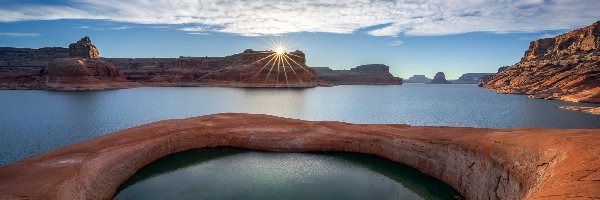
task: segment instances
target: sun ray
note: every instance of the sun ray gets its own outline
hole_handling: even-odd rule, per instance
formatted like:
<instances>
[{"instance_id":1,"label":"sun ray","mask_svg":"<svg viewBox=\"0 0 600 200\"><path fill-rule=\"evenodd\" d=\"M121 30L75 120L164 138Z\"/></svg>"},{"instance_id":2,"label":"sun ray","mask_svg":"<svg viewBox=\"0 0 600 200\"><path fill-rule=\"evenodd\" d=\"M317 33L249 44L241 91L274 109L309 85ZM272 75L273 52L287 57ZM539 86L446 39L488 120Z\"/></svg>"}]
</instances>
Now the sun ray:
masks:
<instances>
[{"instance_id":1,"label":"sun ray","mask_svg":"<svg viewBox=\"0 0 600 200\"><path fill-rule=\"evenodd\" d=\"M276 58L276 56L274 56L275 54L270 55L272 56L270 60L261 67L260 70L257 71L250 80L253 80L259 73L263 71L264 68Z\"/></svg>"},{"instance_id":2,"label":"sun ray","mask_svg":"<svg viewBox=\"0 0 600 200\"><path fill-rule=\"evenodd\" d=\"M292 62L299 66L299 67L303 69L307 72L313 76L315 75L311 72L311 71L307 69L303 66L299 64L293 59L286 55L283 56L285 56L291 60L292 60ZM289 55L294 55L292 54L291 54Z\"/></svg>"},{"instance_id":3,"label":"sun ray","mask_svg":"<svg viewBox=\"0 0 600 200\"><path fill-rule=\"evenodd\" d=\"M302 80L296 72L293 67L289 62L285 56L283 58L284 60L288 65L292 71L298 79L300 82L304 82Z\"/></svg>"},{"instance_id":4,"label":"sun ray","mask_svg":"<svg viewBox=\"0 0 600 200\"><path fill-rule=\"evenodd\" d=\"M286 70L285 63L283 61L283 56L280 56L280 58L282 65L283 70L286 83L286 86L289 87L289 83Z\"/></svg>"},{"instance_id":5,"label":"sun ray","mask_svg":"<svg viewBox=\"0 0 600 200\"><path fill-rule=\"evenodd\" d=\"M267 82L271 72L272 72L273 66L274 68L275 61L273 61L270 69L265 79L265 84ZM274 58L278 57L276 56L274 57L272 58Z\"/></svg>"},{"instance_id":6,"label":"sun ray","mask_svg":"<svg viewBox=\"0 0 600 200\"><path fill-rule=\"evenodd\" d=\"M272 54L270 55L265 57L258 60L254 62L249 64L249 65L253 65L259 62L269 58L270 57L275 55L276 54Z\"/></svg>"}]
</instances>

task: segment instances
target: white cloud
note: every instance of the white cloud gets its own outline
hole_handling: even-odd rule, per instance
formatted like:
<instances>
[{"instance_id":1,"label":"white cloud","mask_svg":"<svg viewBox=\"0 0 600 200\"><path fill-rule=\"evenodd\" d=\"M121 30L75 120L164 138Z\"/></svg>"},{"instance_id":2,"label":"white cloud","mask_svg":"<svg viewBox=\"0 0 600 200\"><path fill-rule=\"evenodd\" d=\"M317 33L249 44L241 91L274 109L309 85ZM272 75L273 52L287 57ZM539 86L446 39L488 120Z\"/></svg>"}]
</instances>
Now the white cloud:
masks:
<instances>
[{"instance_id":1,"label":"white cloud","mask_svg":"<svg viewBox=\"0 0 600 200\"><path fill-rule=\"evenodd\" d=\"M10 32L0 32L0 36L17 37L34 37L39 36L42 34L36 33L26 33Z\"/></svg>"},{"instance_id":2,"label":"white cloud","mask_svg":"<svg viewBox=\"0 0 600 200\"><path fill-rule=\"evenodd\" d=\"M113 27L110 29L115 30L123 30L132 28L134 27L128 26L120 26L116 27Z\"/></svg>"},{"instance_id":3,"label":"white cloud","mask_svg":"<svg viewBox=\"0 0 600 200\"><path fill-rule=\"evenodd\" d=\"M271 0L239 1L233 0L132 0L128 1L112 0L70 0L71 5L35 5L29 4L0 8L0 22L35 20L78 19L99 19L138 24L174 25L178 24L187 26L179 30L194 32L208 31L229 33L247 36L274 35L298 32L321 32L347 34L363 28L386 24L387 26L368 31L367 34L375 36L395 36L401 34L423 36L457 34L471 32L536 32L546 30L570 29L584 26L600 19L600 3L588 0L507 0L503 1L483 0L412 0L400 1L378 0L349 0L345 1L329 0L301 0L294 2Z\"/></svg>"},{"instance_id":4,"label":"white cloud","mask_svg":"<svg viewBox=\"0 0 600 200\"><path fill-rule=\"evenodd\" d=\"M186 34L195 35L211 35L209 33L203 32L190 32Z\"/></svg>"},{"instance_id":5,"label":"white cloud","mask_svg":"<svg viewBox=\"0 0 600 200\"><path fill-rule=\"evenodd\" d=\"M389 43L388 42L388 46L399 46L403 44L405 42L398 40L394 41L393 41Z\"/></svg>"}]
</instances>

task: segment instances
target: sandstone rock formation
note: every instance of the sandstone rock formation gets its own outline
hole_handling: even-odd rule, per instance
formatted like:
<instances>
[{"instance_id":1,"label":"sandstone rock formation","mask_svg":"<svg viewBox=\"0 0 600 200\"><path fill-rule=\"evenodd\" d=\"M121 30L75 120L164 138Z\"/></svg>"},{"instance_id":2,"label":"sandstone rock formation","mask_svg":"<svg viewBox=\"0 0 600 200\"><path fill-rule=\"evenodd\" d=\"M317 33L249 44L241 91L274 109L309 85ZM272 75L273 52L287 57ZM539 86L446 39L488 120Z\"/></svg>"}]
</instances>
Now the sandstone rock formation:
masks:
<instances>
[{"instance_id":1,"label":"sandstone rock formation","mask_svg":"<svg viewBox=\"0 0 600 200\"><path fill-rule=\"evenodd\" d=\"M91 39L87 36L85 36L75 43L70 44L69 47L69 56L72 57L79 58L92 59L96 59L100 58L99 53L96 47L91 43Z\"/></svg>"},{"instance_id":2,"label":"sandstone rock formation","mask_svg":"<svg viewBox=\"0 0 600 200\"><path fill-rule=\"evenodd\" d=\"M461 75L458 80L451 81L452 83L465 84L478 84L484 77L493 75L496 73L466 73L462 75Z\"/></svg>"},{"instance_id":3,"label":"sandstone rock formation","mask_svg":"<svg viewBox=\"0 0 600 200\"><path fill-rule=\"evenodd\" d=\"M446 80L445 75L443 72L437 72L434 77L429 83L432 84L449 84L450 82Z\"/></svg>"},{"instance_id":4,"label":"sandstone rock formation","mask_svg":"<svg viewBox=\"0 0 600 200\"><path fill-rule=\"evenodd\" d=\"M336 85L402 85L402 78L394 77L389 71L389 66L381 64L370 64L368 65L364 65L358 66L349 70L333 70L327 67L312 67L315 71L317 78L322 81Z\"/></svg>"},{"instance_id":5,"label":"sandstone rock formation","mask_svg":"<svg viewBox=\"0 0 600 200\"><path fill-rule=\"evenodd\" d=\"M42 73L44 89L63 90L88 90L111 89L135 87L141 86L140 84L128 81L122 75L118 73L114 65L104 61L95 59L71 58L57 58L50 62L48 67Z\"/></svg>"},{"instance_id":6,"label":"sandstone rock formation","mask_svg":"<svg viewBox=\"0 0 600 200\"><path fill-rule=\"evenodd\" d=\"M256 51L249 49L242 53L224 57L191 57L169 58L142 58L138 59L122 58L104 58L102 59L114 64L119 71L123 72L127 79L147 85L156 86L211 86L234 87L313 87L317 86L317 81L314 75L314 71L305 64L305 55L300 51L289 52L285 54L285 59L278 57L274 52L268 51Z\"/></svg>"},{"instance_id":7,"label":"sandstone rock formation","mask_svg":"<svg viewBox=\"0 0 600 200\"><path fill-rule=\"evenodd\" d=\"M428 83L433 79L428 78L424 75L413 75L413 76L403 82L410 83Z\"/></svg>"},{"instance_id":8,"label":"sandstone rock formation","mask_svg":"<svg viewBox=\"0 0 600 200\"><path fill-rule=\"evenodd\" d=\"M600 129L492 129L457 127L423 127L403 125L365 124L354 124L335 122L313 122L262 115L238 114L219 114L207 116L177 120L166 120L128 129L41 154L24 160L0 167L0 199L111 199L119 186L142 167L160 158L174 153L197 148L226 146L262 150L290 152L323 151L340 151L366 153L383 157L411 166L450 185L468 199L600 199L600 147Z\"/></svg>"},{"instance_id":9,"label":"sandstone rock formation","mask_svg":"<svg viewBox=\"0 0 600 200\"><path fill-rule=\"evenodd\" d=\"M600 103L600 21L589 26L576 30L551 38L542 39L531 42L529 48L525 53L520 62L513 65L507 69L493 76L490 80L485 83L484 87L495 90L500 93L527 94L534 98L555 99L577 102L583 102Z\"/></svg>"}]
</instances>

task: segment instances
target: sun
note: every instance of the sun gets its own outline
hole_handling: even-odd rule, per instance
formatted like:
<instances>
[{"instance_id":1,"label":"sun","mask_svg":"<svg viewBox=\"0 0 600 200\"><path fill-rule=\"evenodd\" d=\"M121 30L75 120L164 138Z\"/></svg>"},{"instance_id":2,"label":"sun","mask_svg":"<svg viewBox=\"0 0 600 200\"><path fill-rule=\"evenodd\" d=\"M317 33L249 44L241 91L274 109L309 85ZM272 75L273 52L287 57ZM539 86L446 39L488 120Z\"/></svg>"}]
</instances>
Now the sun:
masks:
<instances>
[{"instance_id":1,"label":"sun","mask_svg":"<svg viewBox=\"0 0 600 200\"><path fill-rule=\"evenodd\" d=\"M278 55L283 55L285 52L285 47L281 46L277 46L275 49L275 53Z\"/></svg>"}]
</instances>

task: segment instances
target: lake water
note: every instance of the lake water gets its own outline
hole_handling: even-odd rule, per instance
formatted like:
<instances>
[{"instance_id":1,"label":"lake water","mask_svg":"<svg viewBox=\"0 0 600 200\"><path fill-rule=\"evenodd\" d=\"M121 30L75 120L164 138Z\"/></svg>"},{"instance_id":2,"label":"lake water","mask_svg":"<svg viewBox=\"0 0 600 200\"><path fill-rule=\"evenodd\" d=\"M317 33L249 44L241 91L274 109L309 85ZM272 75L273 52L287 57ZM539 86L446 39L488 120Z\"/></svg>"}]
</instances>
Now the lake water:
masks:
<instances>
[{"instance_id":1,"label":"lake water","mask_svg":"<svg viewBox=\"0 0 600 200\"><path fill-rule=\"evenodd\" d=\"M449 186L416 170L383 158L363 154L349 153L287 153L257 152L228 148L207 148L175 154L157 161L145 167L123 184L115 196L116 200L136 199L157 200L167 199L174 200L211 199L286 199L290 200L319 199L375 199L379 200L396 199L439 199L450 200L460 196Z\"/></svg>"},{"instance_id":2,"label":"lake water","mask_svg":"<svg viewBox=\"0 0 600 200\"><path fill-rule=\"evenodd\" d=\"M600 116L554 108L563 105L595 105L535 99L529 99L522 95L507 95L497 94L493 91L479 88L475 85L450 85L407 84L400 86L350 86L322 87L303 89L258 89L194 87L184 88L143 88L103 91L77 92L37 91L0 91L0 166L39 153L122 129L164 119L179 118L226 112L259 113L310 120L333 120L357 123L398 123L414 125L458 126L505 128L522 127L572 128L600 128Z\"/></svg>"}]
</instances>

